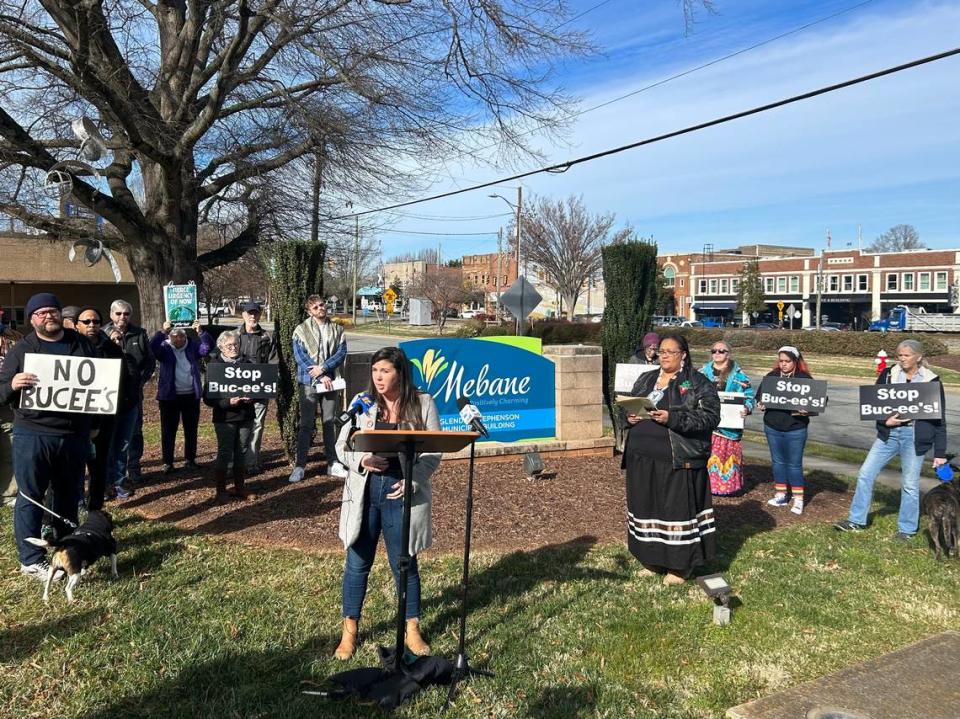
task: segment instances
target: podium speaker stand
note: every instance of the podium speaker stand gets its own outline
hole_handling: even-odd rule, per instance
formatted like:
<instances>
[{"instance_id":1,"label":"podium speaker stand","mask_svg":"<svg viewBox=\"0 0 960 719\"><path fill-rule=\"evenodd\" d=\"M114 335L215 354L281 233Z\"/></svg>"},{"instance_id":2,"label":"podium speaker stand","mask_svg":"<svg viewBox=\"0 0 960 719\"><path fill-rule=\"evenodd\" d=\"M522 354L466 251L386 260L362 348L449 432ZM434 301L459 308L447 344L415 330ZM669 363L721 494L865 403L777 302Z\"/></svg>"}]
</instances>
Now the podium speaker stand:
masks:
<instances>
[{"instance_id":1,"label":"podium speaker stand","mask_svg":"<svg viewBox=\"0 0 960 719\"><path fill-rule=\"evenodd\" d=\"M407 605L407 578L411 559L409 551L412 487L413 470L416 455L426 453L451 453L459 451L476 440L480 435L475 432L455 432L411 430L366 430L357 432L352 436L353 451L378 454L396 453L400 456L404 472L403 514L401 530L402 545L398 563L399 579L395 650L392 671L401 671L405 640L405 617Z\"/></svg>"}]
</instances>

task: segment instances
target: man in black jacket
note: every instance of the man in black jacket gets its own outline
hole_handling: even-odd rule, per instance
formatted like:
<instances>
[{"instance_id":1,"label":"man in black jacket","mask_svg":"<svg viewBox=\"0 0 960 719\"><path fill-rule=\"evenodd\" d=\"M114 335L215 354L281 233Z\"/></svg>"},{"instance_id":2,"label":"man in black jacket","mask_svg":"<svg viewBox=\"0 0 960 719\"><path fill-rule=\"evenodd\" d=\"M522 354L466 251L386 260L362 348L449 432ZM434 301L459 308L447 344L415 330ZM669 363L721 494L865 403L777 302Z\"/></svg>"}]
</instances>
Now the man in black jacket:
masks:
<instances>
[{"instance_id":1,"label":"man in black jacket","mask_svg":"<svg viewBox=\"0 0 960 719\"><path fill-rule=\"evenodd\" d=\"M59 300L51 293L39 293L30 298L25 307L25 315L34 330L12 348L0 370L0 404L11 404L15 407L13 441L14 468L20 492L41 505L48 486L53 490L53 511L71 522L77 523L79 493L90 440L91 416L87 414L25 409L20 408L21 389L37 385L37 375L23 371L25 355L29 353L68 356L92 357L94 353L88 341L77 332L62 327ZM25 540L40 537L44 510L18 496L14 512L14 529L22 573L45 581L50 569L42 549ZM58 520L54 525L60 534L70 533Z\"/></svg>"},{"instance_id":2,"label":"man in black jacket","mask_svg":"<svg viewBox=\"0 0 960 719\"><path fill-rule=\"evenodd\" d=\"M241 305L243 323L239 329L240 347L240 357L244 362L265 364L277 362L277 350L273 337L260 326L261 306L256 302L246 302ZM260 452L269 399L254 400L254 423L247 452L247 475L257 474L262 470Z\"/></svg>"},{"instance_id":3,"label":"man in black jacket","mask_svg":"<svg viewBox=\"0 0 960 719\"><path fill-rule=\"evenodd\" d=\"M124 300L114 300L110 309L111 321L103 327L104 333L122 349L125 360L125 379L122 384L124 391L130 399L129 408L118 413L115 419L107 474L108 494L115 493L120 499L131 495L129 486L125 484L126 480L135 483L141 480L140 462L143 452L142 423L143 388L155 371L156 361L149 348L149 339L145 330L131 323L132 306Z\"/></svg>"}]
</instances>

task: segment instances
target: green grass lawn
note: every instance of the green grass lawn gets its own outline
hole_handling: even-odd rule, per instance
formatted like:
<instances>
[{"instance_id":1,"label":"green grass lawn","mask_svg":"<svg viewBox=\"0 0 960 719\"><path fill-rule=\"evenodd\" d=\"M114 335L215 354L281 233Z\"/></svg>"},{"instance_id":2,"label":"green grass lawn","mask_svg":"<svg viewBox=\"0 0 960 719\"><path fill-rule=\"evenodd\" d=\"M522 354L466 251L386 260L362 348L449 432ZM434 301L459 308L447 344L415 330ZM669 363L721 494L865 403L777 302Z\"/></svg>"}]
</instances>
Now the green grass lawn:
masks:
<instances>
[{"instance_id":1,"label":"green grass lawn","mask_svg":"<svg viewBox=\"0 0 960 719\"><path fill-rule=\"evenodd\" d=\"M741 602L729 627L712 625L710 605L695 586L668 588L637 575L638 566L622 545L595 546L590 540L525 552L475 556L468 650L473 665L490 667L497 677L467 681L450 717L612 717L689 718L722 717L728 707L883 653L958 624L960 620L960 561L935 563L921 536L905 546L895 542L895 496L880 493L875 525L862 535L839 535L827 525L801 525L773 532L751 527L732 535L720 526L717 568L730 579ZM61 584L48 607L41 602L41 583L18 576L12 541L3 543L0 559L8 569L0 577L0 714L5 717L351 717L377 714L356 705L331 704L299 693L301 679L319 682L334 671L374 664L376 644L392 642L393 588L381 557L372 577L362 629L365 640L357 659L344 665L329 658L339 635L341 554L303 555L294 551L258 549L181 532L125 513L118 518L121 578L111 581L106 565L96 566L80 585L76 605L67 606ZM435 651L452 658L456 645L460 566L459 558L423 556L424 629ZM438 716L445 692L432 688L397 713L401 717ZM2 509L0 524L9 539L11 513Z\"/></svg>"}]
</instances>

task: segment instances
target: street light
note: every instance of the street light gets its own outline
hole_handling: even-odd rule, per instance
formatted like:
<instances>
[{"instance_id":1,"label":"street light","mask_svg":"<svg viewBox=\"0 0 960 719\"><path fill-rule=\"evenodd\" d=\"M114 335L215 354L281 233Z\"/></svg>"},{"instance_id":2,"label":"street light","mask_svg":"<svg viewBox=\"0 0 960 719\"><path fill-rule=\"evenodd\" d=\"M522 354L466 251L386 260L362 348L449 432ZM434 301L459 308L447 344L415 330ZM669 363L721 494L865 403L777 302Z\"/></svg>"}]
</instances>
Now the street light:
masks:
<instances>
[{"instance_id":1,"label":"street light","mask_svg":"<svg viewBox=\"0 0 960 719\"><path fill-rule=\"evenodd\" d=\"M500 194L491 194L487 197L494 198L498 198L502 200L516 212L516 231L515 235L516 243L516 261L518 278L520 275L521 239L522 203L522 187L517 187L517 200L516 205Z\"/></svg>"}]
</instances>

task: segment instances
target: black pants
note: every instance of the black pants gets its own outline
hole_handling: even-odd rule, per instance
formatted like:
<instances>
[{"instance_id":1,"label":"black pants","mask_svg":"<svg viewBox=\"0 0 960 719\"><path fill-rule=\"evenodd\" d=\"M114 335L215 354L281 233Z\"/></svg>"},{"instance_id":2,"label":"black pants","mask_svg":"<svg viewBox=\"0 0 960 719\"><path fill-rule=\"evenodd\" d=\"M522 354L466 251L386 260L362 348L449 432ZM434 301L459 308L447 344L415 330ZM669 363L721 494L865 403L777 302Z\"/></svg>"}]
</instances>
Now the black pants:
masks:
<instances>
[{"instance_id":1,"label":"black pants","mask_svg":"<svg viewBox=\"0 0 960 719\"><path fill-rule=\"evenodd\" d=\"M97 435L92 441L95 456L87 461L87 469L89 477L89 493L88 510L99 510L103 508L106 483L106 478L114 425L113 416L108 419L101 419Z\"/></svg>"},{"instance_id":2,"label":"black pants","mask_svg":"<svg viewBox=\"0 0 960 719\"><path fill-rule=\"evenodd\" d=\"M179 424L182 418L184 434L184 456L186 461L192 461L196 460L197 444L197 436L200 412L200 402L192 392L187 394L178 394L174 400L158 400L161 420L161 434L162 460L165 465L173 464L175 441Z\"/></svg>"}]
</instances>

